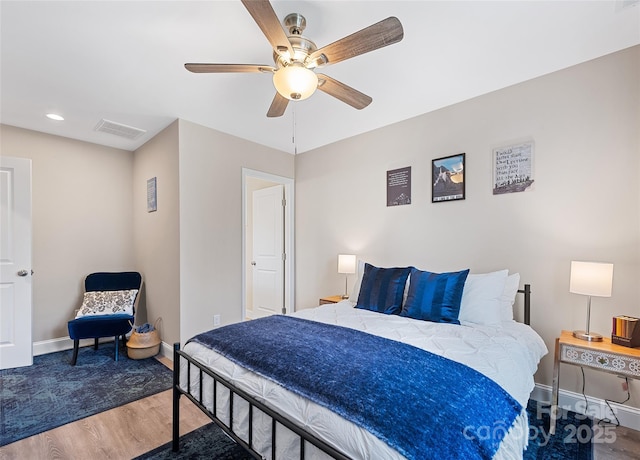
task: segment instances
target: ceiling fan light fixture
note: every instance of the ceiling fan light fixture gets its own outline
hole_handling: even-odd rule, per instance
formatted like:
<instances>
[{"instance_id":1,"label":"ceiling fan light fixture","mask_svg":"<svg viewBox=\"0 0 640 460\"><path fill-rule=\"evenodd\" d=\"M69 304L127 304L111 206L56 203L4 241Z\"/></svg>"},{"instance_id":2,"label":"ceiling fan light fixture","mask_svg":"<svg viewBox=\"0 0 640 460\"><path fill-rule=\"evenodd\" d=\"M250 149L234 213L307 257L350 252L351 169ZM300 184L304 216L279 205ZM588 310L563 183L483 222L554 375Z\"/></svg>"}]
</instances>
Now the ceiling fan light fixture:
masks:
<instances>
[{"instance_id":1,"label":"ceiling fan light fixture","mask_svg":"<svg viewBox=\"0 0 640 460\"><path fill-rule=\"evenodd\" d=\"M299 64L292 64L285 67L282 67L275 72L273 76L273 84L280 95L288 99L297 101L306 99L314 93L318 85L318 76L312 71Z\"/></svg>"}]
</instances>

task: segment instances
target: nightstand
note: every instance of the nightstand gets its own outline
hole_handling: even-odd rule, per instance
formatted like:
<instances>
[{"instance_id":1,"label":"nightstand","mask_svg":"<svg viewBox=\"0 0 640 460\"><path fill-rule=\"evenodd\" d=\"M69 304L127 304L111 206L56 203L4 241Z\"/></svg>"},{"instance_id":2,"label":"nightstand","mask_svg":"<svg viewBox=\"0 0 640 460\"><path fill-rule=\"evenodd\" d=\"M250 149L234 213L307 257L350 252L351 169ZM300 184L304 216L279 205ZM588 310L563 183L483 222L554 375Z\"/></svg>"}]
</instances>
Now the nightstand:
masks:
<instances>
[{"instance_id":1,"label":"nightstand","mask_svg":"<svg viewBox=\"0 0 640 460\"><path fill-rule=\"evenodd\" d=\"M335 295L333 296L327 296L319 299L319 305L329 304L333 303L337 303L343 300L342 295Z\"/></svg>"},{"instance_id":2,"label":"nightstand","mask_svg":"<svg viewBox=\"0 0 640 460\"><path fill-rule=\"evenodd\" d=\"M640 349L612 344L610 338L604 337L602 342L590 342L573 337L572 332L563 330L560 337L556 339L555 347L550 427L549 434L555 434L556 422L558 415L559 372L561 363L565 363L593 369L635 379L640 379Z\"/></svg>"}]
</instances>

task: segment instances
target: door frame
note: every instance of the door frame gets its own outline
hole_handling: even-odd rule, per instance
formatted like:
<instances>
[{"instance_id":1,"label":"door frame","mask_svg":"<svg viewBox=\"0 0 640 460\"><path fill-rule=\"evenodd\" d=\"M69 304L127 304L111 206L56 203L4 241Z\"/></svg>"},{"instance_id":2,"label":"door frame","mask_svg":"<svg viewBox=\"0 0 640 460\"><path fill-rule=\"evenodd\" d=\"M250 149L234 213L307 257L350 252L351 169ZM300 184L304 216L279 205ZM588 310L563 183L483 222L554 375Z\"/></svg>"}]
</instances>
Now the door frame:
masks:
<instances>
[{"instance_id":1,"label":"door frame","mask_svg":"<svg viewBox=\"0 0 640 460\"><path fill-rule=\"evenodd\" d=\"M295 292L294 235L295 231L294 227L295 219L294 212L295 208L294 197L294 179L246 168L242 168L242 291L242 320L246 320L247 302L247 278L247 254L246 233L248 202L252 197L247 191L247 178L255 178L283 185L286 204L284 212L284 248L286 256L284 267L284 305L287 313L295 312Z\"/></svg>"}]
</instances>

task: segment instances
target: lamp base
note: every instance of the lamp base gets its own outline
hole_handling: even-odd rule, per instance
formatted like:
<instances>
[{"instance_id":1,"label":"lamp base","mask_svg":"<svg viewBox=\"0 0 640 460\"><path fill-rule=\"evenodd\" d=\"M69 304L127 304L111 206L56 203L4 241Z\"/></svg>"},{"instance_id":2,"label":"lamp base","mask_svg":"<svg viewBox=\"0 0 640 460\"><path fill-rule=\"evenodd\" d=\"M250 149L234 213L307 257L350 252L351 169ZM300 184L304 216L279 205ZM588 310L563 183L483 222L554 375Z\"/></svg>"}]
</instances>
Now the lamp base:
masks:
<instances>
[{"instance_id":1,"label":"lamp base","mask_svg":"<svg viewBox=\"0 0 640 460\"><path fill-rule=\"evenodd\" d=\"M349 294L344 294L340 297L344 300L345 299L348 299L350 297Z\"/></svg>"},{"instance_id":2,"label":"lamp base","mask_svg":"<svg viewBox=\"0 0 640 460\"><path fill-rule=\"evenodd\" d=\"M577 331L573 331L573 337L583 340L589 341L592 342L599 342L603 340L603 336L597 333L591 332L587 332L583 330L575 330Z\"/></svg>"}]
</instances>

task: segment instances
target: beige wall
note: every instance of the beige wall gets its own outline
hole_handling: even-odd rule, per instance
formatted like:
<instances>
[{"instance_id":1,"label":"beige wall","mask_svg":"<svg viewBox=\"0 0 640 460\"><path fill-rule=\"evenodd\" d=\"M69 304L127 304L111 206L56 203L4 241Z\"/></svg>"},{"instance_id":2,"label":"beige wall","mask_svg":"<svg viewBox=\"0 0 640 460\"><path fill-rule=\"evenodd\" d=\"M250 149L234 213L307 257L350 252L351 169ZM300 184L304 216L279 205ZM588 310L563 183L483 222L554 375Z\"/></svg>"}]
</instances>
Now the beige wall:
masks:
<instances>
[{"instance_id":1,"label":"beige wall","mask_svg":"<svg viewBox=\"0 0 640 460\"><path fill-rule=\"evenodd\" d=\"M220 314L222 325L241 320L242 279L241 275L242 223L241 215L242 177L241 172L244 167L292 178L294 170L294 157L187 121L178 120L135 152L134 183L134 226L136 258L145 276L145 312L149 323L161 317L163 341L168 344L187 339L198 333L213 328L213 315ZM157 176L158 210L149 214L146 210L146 180Z\"/></svg>"},{"instance_id":2,"label":"beige wall","mask_svg":"<svg viewBox=\"0 0 640 460\"><path fill-rule=\"evenodd\" d=\"M475 273L504 268L521 273L523 281L532 284L532 325L544 339L551 351L560 329L583 329L586 313L586 297L568 293L570 260L609 261L615 263L613 298L593 298L591 329L609 335L611 317L617 314L640 315L639 297L640 259L640 216L638 180L640 157L640 46L626 50L303 154L296 158L296 287L298 308L316 306L318 297L342 292L344 279L335 271L337 253L353 253L364 259L382 265L412 265L437 272L469 268ZM531 192L492 196L492 148L525 139L535 140L535 190ZM432 205L430 185L431 159L466 152L466 200ZM406 166L412 166L412 205L386 208L385 171ZM617 379L588 371L587 393L600 398L625 399ZM577 367L563 370L562 388L580 392L581 380ZM551 384L552 354L543 359L536 381ZM640 386L633 384L632 405L640 406Z\"/></svg>"},{"instance_id":3,"label":"beige wall","mask_svg":"<svg viewBox=\"0 0 640 460\"><path fill-rule=\"evenodd\" d=\"M179 249L179 174L178 169L179 143L178 122L176 121L137 150L134 155L133 180L133 211L135 259L144 277L145 287L141 299L137 323L141 324L146 321L155 324L160 317L158 324L163 342L170 344L180 340L179 329L180 291ZM147 213L146 180L157 177L157 211Z\"/></svg>"},{"instance_id":4,"label":"beige wall","mask_svg":"<svg viewBox=\"0 0 640 460\"><path fill-rule=\"evenodd\" d=\"M213 315L220 314L222 325L241 321L242 283L242 167L288 178L294 177L294 155L278 151L180 119L179 123L180 225L180 276L181 280L180 299L180 336L183 341L198 333L213 328Z\"/></svg>"},{"instance_id":5,"label":"beige wall","mask_svg":"<svg viewBox=\"0 0 640 460\"><path fill-rule=\"evenodd\" d=\"M640 266L640 87L640 47L636 47L337 143L296 157L185 121L177 121L134 153L0 125L0 154L33 160L33 256L34 342L67 336L66 323L80 302L83 276L93 271L140 269L146 280L144 313L150 321L163 316L163 338L168 344L212 327L214 314L221 314L223 325L240 320L242 223L241 185L242 167L296 179L296 308L316 306L319 297L342 292L344 279L335 269L337 253L353 253L380 265L411 264L434 271L467 268L477 272L509 267L533 286L532 326L542 335L550 349L559 329L583 328L586 298L567 292L570 260L601 260L615 263L613 298L593 300L592 329L608 334L612 314L640 315L638 303ZM535 141L535 191L501 196L491 195L491 148L530 138ZM467 198L462 202L431 204L429 183L431 159L466 151ZM389 208L385 207L385 172L402 166L412 166L412 205ZM625 397L611 379L588 371L588 394L602 398ZM146 213L146 179L158 177L158 212ZM563 374L562 387L579 392L579 372L570 366ZM551 383L551 355L543 360L536 381ZM640 406L640 389L632 384L632 405Z\"/></svg>"},{"instance_id":6,"label":"beige wall","mask_svg":"<svg viewBox=\"0 0 640 460\"><path fill-rule=\"evenodd\" d=\"M84 278L91 272L106 271L135 270L132 231L132 152L110 148L4 125L0 125L0 153L4 156L27 158L32 159L32 168L33 278L33 338L35 342L68 336L67 324L81 304Z\"/></svg>"},{"instance_id":7,"label":"beige wall","mask_svg":"<svg viewBox=\"0 0 640 460\"><path fill-rule=\"evenodd\" d=\"M33 159L33 266L34 342L62 339L68 335L66 324L81 303L84 276L93 271L139 270L144 276L145 285L138 310L137 324L162 318L161 327L163 341L170 344L190 337L213 326L213 314L220 314L223 325L241 320L242 276L242 167L290 178L294 175L294 156L278 151L184 121L176 121L134 153L8 126L0 125L2 155ZM146 209L146 180L157 177L158 211L149 213Z\"/></svg>"}]
</instances>

